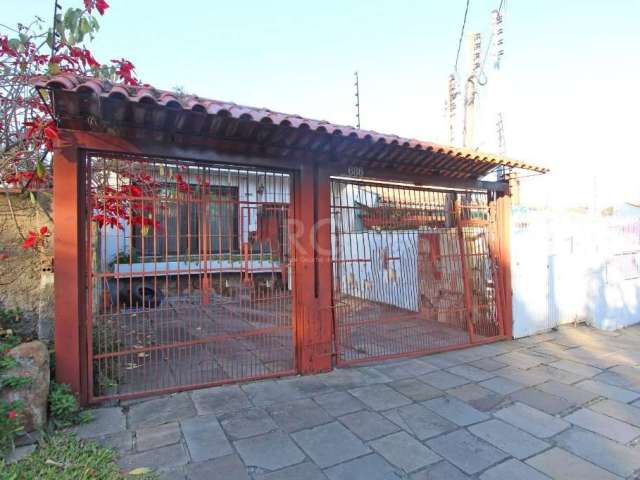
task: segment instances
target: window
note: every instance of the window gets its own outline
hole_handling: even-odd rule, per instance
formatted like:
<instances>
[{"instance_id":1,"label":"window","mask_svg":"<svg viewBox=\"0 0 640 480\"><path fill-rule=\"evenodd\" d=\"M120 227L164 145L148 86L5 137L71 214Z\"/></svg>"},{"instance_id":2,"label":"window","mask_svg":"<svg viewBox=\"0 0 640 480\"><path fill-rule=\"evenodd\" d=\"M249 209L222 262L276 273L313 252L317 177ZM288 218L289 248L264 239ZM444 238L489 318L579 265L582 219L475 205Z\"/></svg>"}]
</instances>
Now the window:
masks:
<instances>
[{"instance_id":1,"label":"window","mask_svg":"<svg viewBox=\"0 0 640 480\"><path fill-rule=\"evenodd\" d=\"M156 228L145 229L136 225L133 230L133 247L144 257L154 257L169 260L173 257L185 258L204 254L209 255L235 253L239 252L238 230L238 188L227 186L210 186L203 192L198 185L190 184L190 190L188 194L176 192L176 184L168 184L156 193L158 200L155 206L155 218L160 225Z\"/></svg>"}]
</instances>

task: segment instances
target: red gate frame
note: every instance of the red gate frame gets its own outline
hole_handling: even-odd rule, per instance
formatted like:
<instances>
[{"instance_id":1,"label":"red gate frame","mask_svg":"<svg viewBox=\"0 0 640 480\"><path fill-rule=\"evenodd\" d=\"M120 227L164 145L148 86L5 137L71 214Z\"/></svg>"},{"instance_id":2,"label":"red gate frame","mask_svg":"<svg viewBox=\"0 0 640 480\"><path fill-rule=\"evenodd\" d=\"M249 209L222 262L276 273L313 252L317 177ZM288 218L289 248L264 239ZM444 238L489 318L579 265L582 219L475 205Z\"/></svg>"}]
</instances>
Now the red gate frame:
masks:
<instances>
[{"instance_id":1,"label":"red gate frame","mask_svg":"<svg viewBox=\"0 0 640 480\"><path fill-rule=\"evenodd\" d=\"M54 255L54 279L56 367L56 382L69 384L83 405L89 401L88 354L86 324L88 305L86 294L86 270L88 250L85 246L88 225L85 208L84 150L110 154L133 154L225 163L286 169L292 172L294 195L293 238L297 239L297 248L293 253L294 296L293 317L297 372L305 374L332 370L334 357L334 322L333 318L330 213L330 176L349 176L346 165L338 163L331 155L302 150L295 151L285 159L272 158L258 147L251 156L246 156L246 146L230 141L205 140L191 146L156 142L151 135L143 140L132 140L103 133L61 129L54 150L54 189L53 202L55 234ZM473 180L426 176L415 178L390 169L369 169L366 173L374 178L459 188L489 188L499 193L496 200L497 224L497 252L500 298L498 309L504 328L504 338L511 338L511 286L509 252L509 233L510 199L505 182L485 182Z\"/></svg>"}]
</instances>

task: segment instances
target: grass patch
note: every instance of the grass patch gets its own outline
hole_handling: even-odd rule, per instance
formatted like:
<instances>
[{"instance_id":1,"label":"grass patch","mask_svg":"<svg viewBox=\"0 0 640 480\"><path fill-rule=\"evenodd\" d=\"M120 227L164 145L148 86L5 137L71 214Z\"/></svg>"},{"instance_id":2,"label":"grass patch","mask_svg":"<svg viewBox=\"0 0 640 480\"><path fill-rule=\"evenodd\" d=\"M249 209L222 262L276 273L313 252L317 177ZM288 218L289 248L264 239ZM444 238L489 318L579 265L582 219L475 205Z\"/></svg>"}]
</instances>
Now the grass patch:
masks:
<instances>
[{"instance_id":1,"label":"grass patch","mask_svg":"<svg viewBox=\"0 0 640 480\"><path fill-rule=\"evenodd\" d=\"M120 472L115 451L90 441L81 441L71 435L65 434L55 434L43 440L43 441L35 452L21 461L7 466L0 459L0 480L120 480L129 479L150 480L158 478L152 473L136 475L126 475Z\"/></svg>"}]
</instances>

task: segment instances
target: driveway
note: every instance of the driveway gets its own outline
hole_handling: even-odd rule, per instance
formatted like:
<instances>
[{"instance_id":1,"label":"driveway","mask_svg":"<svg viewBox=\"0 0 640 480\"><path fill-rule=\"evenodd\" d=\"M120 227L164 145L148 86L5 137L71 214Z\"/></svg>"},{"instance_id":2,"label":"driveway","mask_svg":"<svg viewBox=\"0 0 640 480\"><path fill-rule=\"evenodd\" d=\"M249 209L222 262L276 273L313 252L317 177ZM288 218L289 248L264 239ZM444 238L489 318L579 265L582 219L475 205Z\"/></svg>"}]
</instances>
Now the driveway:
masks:
<instances>
[{"instance_id":1,"label":"driveway","mask_svg":"<svg viewBox=\"0 0 640 480\"><path fill-rule=\"evenodd\" d=\"M113 446L120 452L122 468L153 467L166 479L340 480L445 479L601 479L633 478L640 469L640 325L610 334L580 325L517 340L446 353L339 370L326 374L255 382L127 402L94 410L94 422L76 428L77 435Z\"/></svg>"}]
</instances>

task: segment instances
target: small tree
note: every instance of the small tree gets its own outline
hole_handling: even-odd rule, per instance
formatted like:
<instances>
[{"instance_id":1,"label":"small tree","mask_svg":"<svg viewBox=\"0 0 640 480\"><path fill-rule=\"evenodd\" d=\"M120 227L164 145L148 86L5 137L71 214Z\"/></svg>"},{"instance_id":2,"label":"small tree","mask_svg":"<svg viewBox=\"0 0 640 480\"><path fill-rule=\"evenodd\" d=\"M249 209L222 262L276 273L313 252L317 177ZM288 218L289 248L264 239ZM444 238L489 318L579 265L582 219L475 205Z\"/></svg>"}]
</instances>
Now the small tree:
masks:
<instances>
[{"instance_id":1,"label":"small tree","mask_svg":"<svg viewBox=\"0 0 640 480\"><path fill-rule=\"evenodd\" d=\"M81 7L73 7L56 15L55 28L47 28L44 21L38 17L28 23L20 23L13 28L0 24L0 186L17 189L34 197L36 192L49 189L52 185L52 165L51 152L58 133L56 122L49 109L47 91L37 91L32 85L33 80L39 76L66 73L91 76L120 82L129 85L139 85L134 73L134 65L124 58L114 59L104 64L97 60L87 46L99 30L98 16L104 15L109 6L105 0L83 0ZM43 247L46 236L40 229L27 234L19 233L24 239L23 247L37 249ZM115 213L128 221L132 213L124 206L115 208ZM0 258L7 258L8 252L2 251Z\"/></svg>"}]
</instances>

